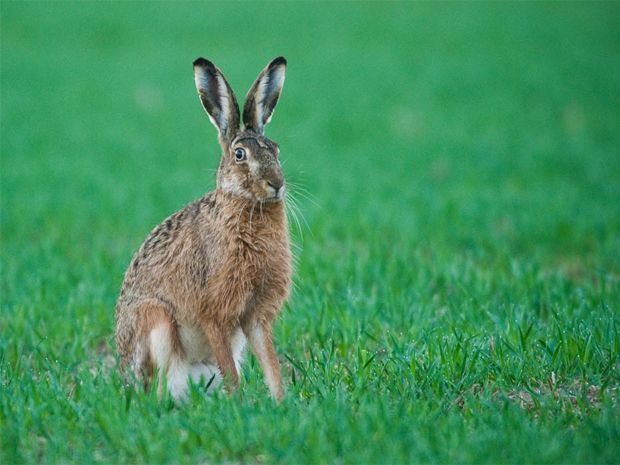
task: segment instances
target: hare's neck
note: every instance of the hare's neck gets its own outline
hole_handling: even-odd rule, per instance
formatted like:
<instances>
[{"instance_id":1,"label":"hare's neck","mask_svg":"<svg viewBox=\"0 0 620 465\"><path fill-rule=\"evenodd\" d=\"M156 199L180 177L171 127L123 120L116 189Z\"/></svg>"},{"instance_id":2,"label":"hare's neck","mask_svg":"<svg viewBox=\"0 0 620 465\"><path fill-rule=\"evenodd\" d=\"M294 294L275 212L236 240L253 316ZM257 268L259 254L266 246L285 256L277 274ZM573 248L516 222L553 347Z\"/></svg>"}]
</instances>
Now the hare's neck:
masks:
<instances>
[{"instance_id":1,"label":"hare's neck","mask_svg":"<svg viewBox=\"0 0 620 465\"><path fill-rule=\"evenodd\" d=\"M219 191L216 194L216 203L220 205L221 218L225 227L238 235L259 235L262 233L272 234L277 231L287 232L287 226L284 203L283 201L277 202L257 202L225 192Z\"/></svg>"}]
</instances>

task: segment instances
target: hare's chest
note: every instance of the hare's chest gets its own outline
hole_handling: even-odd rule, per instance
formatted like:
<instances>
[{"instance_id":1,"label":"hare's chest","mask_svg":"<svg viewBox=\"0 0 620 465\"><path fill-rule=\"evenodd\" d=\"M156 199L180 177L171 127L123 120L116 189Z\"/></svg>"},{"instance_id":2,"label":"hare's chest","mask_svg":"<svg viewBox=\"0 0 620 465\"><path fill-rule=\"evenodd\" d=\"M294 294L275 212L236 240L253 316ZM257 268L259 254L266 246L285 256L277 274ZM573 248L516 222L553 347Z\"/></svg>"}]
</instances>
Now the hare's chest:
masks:
<instances>
[{"instance_id":1,"label":"hare's chest","mask_svg":"<svg viewBox=\"0 0 620 465\"><path fill-rule=\"evenodd\" d=\"M267 300L267 305L280 307L288 296L291 284L292 266L291 264L292 258L289 246L288 237L284 237L281 242L281 246L268 251L264 256L257 274L257 280L255 283L255 298Z\"/></svg>"},{"instance_id":2,"label":"hare's chest","mask_svg":"<svg viewBox=\"0 0 620 465\"><path fill-rule=\"evenodd\" d=\"M287 256L270 256L265 258L256 269L252 270L253 279L244 300L242 307L243 319L273 320L280 311L289 293L290 283L290 265L287 261Z\"/></svg>"},{"instance_id":3,"label":"hare's chest","mask_svg":"<svg viewBox=\"0 0 620 465\"><path fill-rule=\"evenodd\" d=\"M291 258L287 241L277 242L271 240L266 247L259 247L254 244L240 243L231 251L225 262L210 282L209 291L210 308L225 312L228 320L242 320L258 312L264 312L277 314L288 294L291 280Z\"/></svg>"},{"instance_id":4,"label":"hare's chest","mask_svg":"<svg viewBox=\"0 0 620 465\"><path fill-rule=\"evenodd\" d=\"M264 294L285 293L290 280L291 259L288 247L288 242L272 241L268 246L257 248L251 248L244 253L245 260L240 264L240 268L248 284L249 298L254 299L260 299Z\"/></svg>"}]
</instances>

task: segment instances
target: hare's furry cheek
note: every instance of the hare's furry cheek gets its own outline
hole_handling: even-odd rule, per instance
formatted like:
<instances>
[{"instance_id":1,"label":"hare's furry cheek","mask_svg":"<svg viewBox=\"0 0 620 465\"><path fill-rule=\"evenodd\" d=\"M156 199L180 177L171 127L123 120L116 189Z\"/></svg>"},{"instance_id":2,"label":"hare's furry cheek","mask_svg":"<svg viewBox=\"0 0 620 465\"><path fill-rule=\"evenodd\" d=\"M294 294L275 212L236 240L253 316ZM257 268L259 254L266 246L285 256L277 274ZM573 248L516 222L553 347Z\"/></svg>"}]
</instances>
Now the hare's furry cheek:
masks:
<instances>
[{"instance_id":1,"label":"hare's furry cheek","mask_svg":"<svg viewBox=\"0 0 620 465\"><path fill-rule=\"evenodd\" d=\"M262 199L266 195L264 186L260 176L256 175L252 170L249 163L245 164L241 164L228 167L221 177L220 181L221 189L225 191L250 200L255 201Z\"/></svg>"},{"instance_id":2,"label":"hare's furry cheek","mask_svg":"<svg viewBox=\"0 0 620 465\"><path fill-rule=\"evenodd\" d=\"M260 169L261 169L261 165L258 161L253 158L252 158L248 160L248 165L250 174L254 177L259 177Z\"/></svg>"},{"instance_id":3,"label":"hare's furry cheek","mask_svg":"<svg viewBox=\"0 0 620 465\"><path fill-rule=\"evenodd\" d=\"M253 197L251 193L244 189L242 187L239 183L234 180L227 178L222 179L221 189L222 191L230 193L253 201Z\"/></svg>"}]
</instances>

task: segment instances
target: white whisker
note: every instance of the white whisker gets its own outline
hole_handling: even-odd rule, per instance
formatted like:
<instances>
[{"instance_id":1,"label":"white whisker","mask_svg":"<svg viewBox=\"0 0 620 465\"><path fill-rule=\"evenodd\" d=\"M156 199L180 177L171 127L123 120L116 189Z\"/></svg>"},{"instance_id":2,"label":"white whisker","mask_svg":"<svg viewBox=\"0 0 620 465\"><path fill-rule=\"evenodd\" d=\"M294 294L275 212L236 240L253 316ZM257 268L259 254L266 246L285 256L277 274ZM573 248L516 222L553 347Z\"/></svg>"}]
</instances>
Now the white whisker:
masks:
<instances>
[{"instance_id":1,"label":"white whisker","mask_svg":"<svg viewBox=\"0 0 620 465\"><path fill-rule=\"evenodd\" d=\"M242 206L239 211L239 213L237 217L237 225L236 223L237 231L237 235L239 236L241 235L240 231L241 223L241 216L244 210L243 206Z\"/></svg>"},{"instance_id":2,"label":"white whisker","mask_svg":"<svg viewBox=\"0 0 620 465\"><path fill-rule=\"evenodd\" d=\"M250 234L252 231L252 224L253 214L256 204L256 202L253 202L249 217L249 228Z\"/></svg>"}]
</instances>

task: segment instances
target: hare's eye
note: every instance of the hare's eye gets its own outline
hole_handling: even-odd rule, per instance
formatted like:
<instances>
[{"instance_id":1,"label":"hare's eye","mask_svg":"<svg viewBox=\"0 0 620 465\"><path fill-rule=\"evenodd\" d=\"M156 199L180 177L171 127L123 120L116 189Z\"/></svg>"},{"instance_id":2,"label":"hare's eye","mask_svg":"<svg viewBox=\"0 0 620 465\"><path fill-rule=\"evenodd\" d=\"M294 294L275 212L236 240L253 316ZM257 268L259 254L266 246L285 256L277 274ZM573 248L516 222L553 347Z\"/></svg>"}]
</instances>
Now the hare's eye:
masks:
<instances>
[{"instance_id":1,"label":"hare's eye","mask_svg":"<svg viewBox=\"0 0 620 465\"><path fill-rule=\"evenodd\" d=\"M234 150L235 160L238 162L242 161L246 159L246 153L244 149L242 148L238 148Z\"/></svg>"}]
</instances>

